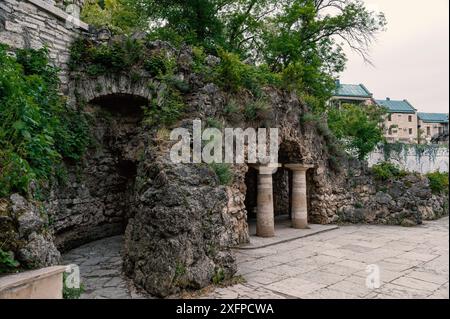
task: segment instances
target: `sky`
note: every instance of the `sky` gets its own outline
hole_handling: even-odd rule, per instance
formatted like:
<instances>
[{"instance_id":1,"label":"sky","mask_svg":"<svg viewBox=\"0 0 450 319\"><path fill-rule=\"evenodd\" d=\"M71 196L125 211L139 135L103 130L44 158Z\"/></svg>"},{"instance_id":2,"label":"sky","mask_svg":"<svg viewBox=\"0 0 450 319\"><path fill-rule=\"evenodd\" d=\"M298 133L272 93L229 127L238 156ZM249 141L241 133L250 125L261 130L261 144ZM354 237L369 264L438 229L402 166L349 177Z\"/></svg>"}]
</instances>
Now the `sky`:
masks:
<instances>
[{"instance_id":1,"label":"sky","mask_svg":"<svg viewBox=\"0 0 450 319\"><path fill-rule=\"evenodd\" d=\"M347 50L348 60L346 69L340 76L341 83L356 84L362 83L371 91L376 99L384 99L388 97L399 100L407 99L418 111L448 113L449 105L449 0L363 0L369 9L384 12L388 23L386 31L377 35L377 41L371 45L370 59L374 66L368 64L356 53Z\"/></svg>"}]
</instances>

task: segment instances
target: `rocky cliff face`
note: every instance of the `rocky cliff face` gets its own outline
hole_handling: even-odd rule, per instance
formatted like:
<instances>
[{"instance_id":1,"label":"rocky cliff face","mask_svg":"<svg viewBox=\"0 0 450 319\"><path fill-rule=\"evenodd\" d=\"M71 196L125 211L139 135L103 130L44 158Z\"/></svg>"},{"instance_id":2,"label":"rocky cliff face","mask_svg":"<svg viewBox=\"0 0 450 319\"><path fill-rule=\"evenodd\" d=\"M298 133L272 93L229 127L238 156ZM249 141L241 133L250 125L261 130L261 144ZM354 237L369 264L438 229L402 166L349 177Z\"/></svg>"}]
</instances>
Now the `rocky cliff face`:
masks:
<instances>
[{"instance_id":1,"label":"rocky cliff face","mask_svg":"<svg viewBox=\"0 0 450 319\"><path fill-rule=\"evenodd\" d=\"M192 121L199 118L205 126L215 123L221 128L275 127L279 129L279 162L285 164L291 163L314 164L307 176L309 223L353 222L358 223L383 223L409 225L419 224L423 219L448 214L445 197L431 194L426 178L412 175L386 184L377 181L365 164L332 154L329 137L318 125L301 121L309 108L293 94L270 88L264 89L265 109L251 120L245 118L243 108L255 100L248 91L238 94L227 92L193 71L192 49L184 48L178 51L158 42L150 45L156 48L164 47L177 61L175 77L190 88L181 96L185 107L182 118L173 125L162 129L161 125L148 123L141 107L146 108L149 100L160 97L163 86L156 80L151 80L154 93L150 93L142 81L150 76L144 73L139 81L133 81L126 77L114 75L91 78L72 77L72 103L88 102L84 110L91 119L92 144L82 163L67 163L68 173L67 182L54 187L45 202L46 213L41 216L30 202L17 195L1 202L0 211L1 240L8 237L10 250L14 251L23 262L44 265L57 263L59 254L55 245L64 250L98 238L125 233L124 262L125 271L136 283L154 295L165 296L183 289L204 287L212 281L231 277L236 271L236 265L230 247L249 241L248 217L253 211L256 192L253 173L247 164L231 165L230 170L232 181L224 186L210 164L175 164L169 160L169 151L174 142L169 140L168 133L174 127L192 128ZM288 172L281 170L275 174L274 198L277 212L289 212ZM205 59L210 68L219 61L211 56ZM238 100L238 110L230 113L229 104ZM53 222L45 222L48 215Z\"/></svg>"},{"instance_id":2,"label":"rocky cliff face","mask_svg":"<svg viewBox=\"0 0 450 319\"><path fill-rule=\"evenodd\" d=\"M55 238L52 226L52 222L49 218L42 204L37 202L32 202L17 194L12 194L8 199L0 199L0 248L4 251L10 251L14 253L14 258L21 262L21 267L28 268L38 268L58 264L60 260L60 253L57 249L54 243Z\"/></svg>"},{"instance_id":3,"label":"rocky cliff face","mask_svg":"<svg viewBox=\"0 0 450 319\"><path fill-rule=\"evenodd\" d=\"M432 194L427 178L418 174L411 173L403 177L384 181L378 180L365 164L354 160L349 160L345 172L335 179L335 185L329 188L326 192L311 190L311 205L326 211L329 222L346 223L356 223L387 224L409 226L421 224L423 220L429 220L438 218L448 214L448 197L445 193L439 194ZM321 180L320 175L316 175L316 179ZM325 184L321 181L320 184Z\"/></svg>"}]
</instances>

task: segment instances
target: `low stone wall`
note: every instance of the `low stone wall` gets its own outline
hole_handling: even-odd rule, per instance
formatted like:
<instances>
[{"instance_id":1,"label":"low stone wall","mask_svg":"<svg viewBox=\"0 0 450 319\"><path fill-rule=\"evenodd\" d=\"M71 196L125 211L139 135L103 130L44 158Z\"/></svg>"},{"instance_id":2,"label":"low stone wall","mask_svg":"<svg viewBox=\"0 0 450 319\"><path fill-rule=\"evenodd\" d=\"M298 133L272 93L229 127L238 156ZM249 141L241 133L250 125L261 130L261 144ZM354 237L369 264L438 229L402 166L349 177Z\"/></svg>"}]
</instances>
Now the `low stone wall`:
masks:
<instances>
[{"instance_id":1,"label":"low stone wall","mask_svg":"<svg viewBox=\"0 0 450 319\"><path fill-rule=\"evenodd\" d=\"M418 172L424 174L437 171L444 172L449 172L449 151L448 147L442 146L436 146L422 152L414 148L404 149L400 153L392 152L388 157L389 161L396 164L403 169L412 172ZM368 162L370 167L378 163L386 160L385 152L381 149L378 149L369 155Z\"/></svg>"},{"instance_id":2,"label":"low stone wall","mask_svg":"<svg viewBox=\"0 0 450 319\"><path fill-rule=\"evenodd\" d=\"M62 299L63 295L63 274L66 270L66 266L54 266L36 270L0 277L0 299Z\"/></svg>"}]
</instances>

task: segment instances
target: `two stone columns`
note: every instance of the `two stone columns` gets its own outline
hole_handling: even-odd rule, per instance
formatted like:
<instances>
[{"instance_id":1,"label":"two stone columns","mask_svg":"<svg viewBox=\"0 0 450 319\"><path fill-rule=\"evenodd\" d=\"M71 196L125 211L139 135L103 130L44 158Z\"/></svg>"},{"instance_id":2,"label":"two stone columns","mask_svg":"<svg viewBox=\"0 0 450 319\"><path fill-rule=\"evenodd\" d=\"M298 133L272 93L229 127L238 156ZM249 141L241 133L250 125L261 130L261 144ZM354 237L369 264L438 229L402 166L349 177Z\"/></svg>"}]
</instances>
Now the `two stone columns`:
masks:
<instances>
[{"instance_id":1,"label":"two stone columns","mask_svg":"<svg viewBox=\"0 0 450 319\"><path fill-rule=\"evenodd\" d=\"M257 216L256 235L260 237L272 237L275 235L273 193L273 187L272 176L281 165L264 165L254 167L258 170L257 201ZM294 228L301 229L308 228L307 215L306 175L306 171L313 165L292 164L288 164L284 166L293 171L292 190L292 205L291 212L292 224Z\"/></svg>"},{"instance_id":2,"label":"two stone columns","mask_svg":"<svg viewBox=\"0 0 450 319\"><path fill-rule=\"evenodd\" d=\"M308 169L313 167L312 165L294 164L288 164L284 166L289 169L293 171L292 178L292 188L291 192L292 196L291 212L292 224L293 228L300 229L308 229L307 212L306 173Z\"/></svg>"}]
</instances>

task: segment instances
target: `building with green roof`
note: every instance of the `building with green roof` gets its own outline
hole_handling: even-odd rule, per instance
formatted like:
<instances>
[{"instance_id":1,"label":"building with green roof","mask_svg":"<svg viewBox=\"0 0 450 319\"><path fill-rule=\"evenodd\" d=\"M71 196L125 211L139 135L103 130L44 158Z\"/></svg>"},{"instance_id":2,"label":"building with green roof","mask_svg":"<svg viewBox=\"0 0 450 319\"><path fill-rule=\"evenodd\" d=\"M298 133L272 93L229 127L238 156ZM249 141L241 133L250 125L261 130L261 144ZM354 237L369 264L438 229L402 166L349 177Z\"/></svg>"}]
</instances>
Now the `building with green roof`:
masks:
<instances>
[{"instance_id":1,"label":"building with green roof","mask_svg":"<svg viewBox=\"0 0 450 319\"><path fill-rule=\"evenodd\" d=\"M444 113L428 113L418 112L418 124L419 130L421 137L429 142L435 137L446 134L448 137L449 127L449 123L448 114Z\"/></svg>"},{"instance_id":2,"label":"building with green roof","mask_svg":"<svg viewBox=\"0 0 450 319\"><path fill-rule=\"evenodd\" d=\"M389 97L384 100L375 100L376 104L380 106L384 107L387 109L388 113L400 113L411 114L415 114L417 110L405 99L403 100L391 100Z\"/></svg>"},{"instance_id":3,"label":"building with green roof","mask_svg":"<svg viewBox=\"0 0 450 319\"><path fill-rule=\"evenodd\" d=\"M386 117L385 126L387 129L385 136L388 142L396 142L413 143L417 142L418 134L418 120L415 107L406 99L400 100L393 100L388 97L384 100L376 99L375 103L381 107L383 107L387 110L388 114Z\"/></svg>"},{"instance_id":4,"label":"building with green roof","mask_svg":"<svg viewBox=\"0 0 450 319\"><path fill-rule=\"evenodd\" d=\"M330 101L331 105L339 106L343 103L363 104L367 105L371 105L375 104L373 98L373 94L362 84L343 84L338 80L336 83L336 88Z\"/></svg>"}]
</instances>

